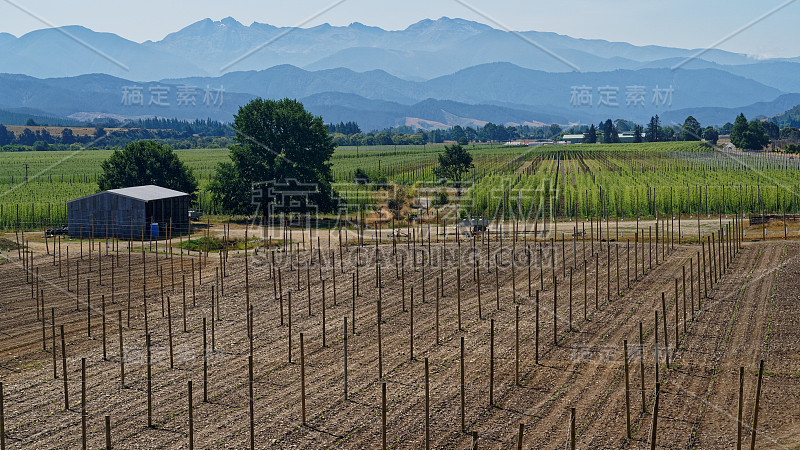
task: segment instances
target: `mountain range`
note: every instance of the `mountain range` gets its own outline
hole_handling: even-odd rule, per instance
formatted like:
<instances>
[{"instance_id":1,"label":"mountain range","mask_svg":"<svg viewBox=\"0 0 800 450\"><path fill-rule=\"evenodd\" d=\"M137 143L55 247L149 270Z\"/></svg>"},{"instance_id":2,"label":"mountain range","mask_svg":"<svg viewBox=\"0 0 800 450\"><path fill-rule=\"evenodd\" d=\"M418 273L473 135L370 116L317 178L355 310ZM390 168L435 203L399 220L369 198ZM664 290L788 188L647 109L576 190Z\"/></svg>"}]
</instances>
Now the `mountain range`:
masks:
<instances>
[{"instance_id":1,"label":"mountain range","mask_svg":"<svg viewBox=\"0 0 800 450\"><path fill-rule=\"evenodd\" d=\"M0 110L73 118L158 116L231 120L239 105L254 97L301 99L311 111L330 122L354 120L367 129L407 124L428 127L488 122L516 124L596 122L607 117L646 121L653 113L677 122L692 114L705 124L730 122L741 109L756 115L775 115L791 108L795 97L787 94L800 93L800 58L758 60L746 55L718 50L683 49L584 39L537 31L510 32L462 19L423 20L403 30L393 31L354 23L343 28L326 24L310 28L288 28L256 23L246 26L229 17L220 21L202 20L156 41L134 42L111 33L100 33L78 26L44 29L16 37L0 32L0 103ZM148 92L168 87L173 100L169 106L148 104ZM181 86L195 86L196 105L178 105L174 98ZM126 87L139 86L145 94L145 104L125 104ZM211 107L201 102L207 89L224 89L224 101Z\"/></svg>"}]
</instances>

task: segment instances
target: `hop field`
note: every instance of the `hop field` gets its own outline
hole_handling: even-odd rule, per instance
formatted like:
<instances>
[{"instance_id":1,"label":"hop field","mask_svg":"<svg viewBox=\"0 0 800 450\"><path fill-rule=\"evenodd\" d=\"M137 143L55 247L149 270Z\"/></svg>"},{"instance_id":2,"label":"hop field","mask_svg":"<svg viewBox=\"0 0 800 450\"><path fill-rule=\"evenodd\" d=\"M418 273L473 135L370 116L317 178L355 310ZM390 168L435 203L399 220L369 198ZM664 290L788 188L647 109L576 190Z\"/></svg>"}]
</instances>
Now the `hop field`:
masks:
<instances>
[{"instance_id":1,"label":"hop field","mask_svg":"<svg viewBox=\"0 0 800 450\"><path fill-rule=\"evenodd\" d=\"M735 213L795 213L799 211L800 159L777 155L717 151L699 143L671 142L665 143L531 147L509 147L493 145L479 145L469 148L476 166L465 178L466 187L460 206L462 213L490 217L555 217L564 218L606 215L614 217L652 217L657 214L712 215ZM25 227L58 226L65 221L65 201L98 191L96 181L101 171L101 164L112 151L88 150L76 152L38 152L0 153L0 228L9 229L18 223ZM440 184L433 173L442 145L417 146L345 147L337 149L331 162L335 183L352 183L357 168L363 170L372 181L394 182L411 186L420 183L430 186ZM206 189L217 164L227 160L228 149L192 149L175 151L193 171L201 184L196 207L212 214L218 213L218 209ZM358 204L382 201L380 196L359 198Z\"/></svg>"}]
</instances>

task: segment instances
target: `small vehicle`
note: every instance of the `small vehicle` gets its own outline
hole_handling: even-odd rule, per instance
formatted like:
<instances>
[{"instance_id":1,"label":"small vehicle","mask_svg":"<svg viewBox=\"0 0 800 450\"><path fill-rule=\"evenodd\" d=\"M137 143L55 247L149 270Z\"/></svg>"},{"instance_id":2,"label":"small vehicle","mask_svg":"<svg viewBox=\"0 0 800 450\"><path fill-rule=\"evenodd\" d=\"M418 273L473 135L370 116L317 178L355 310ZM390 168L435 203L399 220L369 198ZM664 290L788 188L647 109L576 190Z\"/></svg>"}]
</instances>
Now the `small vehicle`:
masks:
<instances>
[{"instance_id":1,"label":"small vehicle","mask_svg":"<svg viewBox=\"0 0 800 450\"><path fill-rule=\"evenodd\" d=\"M470 228L474 232L482 232L487 230L490 223L490 221L485 219L465 219L459 222L460 227Z\"/></svg>"},{"instance_id":2,"label":"small vehicle","mask_svg":"<svg viewBox=\"0 0 800 450\"><path fill-rule=\"evenodd\" d=\"M189 219L193 221L198 221L202 218L203 214L202 211L198 210L190 210L188 211Z\"/></svg>"},{"instance_id":3,"label":"small vehicle","mask_svg":"<svg viewBox=\"0 0 800 450\"><path fill-rule=\"evenodd\" d=\"M45 236L49 238L61 235L67 235L68 233L68 228L66 227L60 227L62 228L47 229L45 233Z\"/></svg>"}]
</instances>

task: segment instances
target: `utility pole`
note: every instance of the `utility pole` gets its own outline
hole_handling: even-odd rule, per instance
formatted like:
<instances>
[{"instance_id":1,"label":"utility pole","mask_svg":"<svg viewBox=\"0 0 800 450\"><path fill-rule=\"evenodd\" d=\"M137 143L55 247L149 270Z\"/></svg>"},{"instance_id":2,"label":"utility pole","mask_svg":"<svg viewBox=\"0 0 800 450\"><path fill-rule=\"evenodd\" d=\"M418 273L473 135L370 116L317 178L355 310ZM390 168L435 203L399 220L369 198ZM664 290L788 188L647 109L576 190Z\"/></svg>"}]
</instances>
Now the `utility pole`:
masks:
<instances>
[{"instance_id":1,"label":"utility pole","mask_svg":"<svg viewBox=\"0 0 800 450\"><path fill-rule=\"evenodd\" d=\"M23 164L25 167L25 182L27 185L28 181L28 174L29 164L27 163L23 163Z\"/></svg>"}]
</instances>

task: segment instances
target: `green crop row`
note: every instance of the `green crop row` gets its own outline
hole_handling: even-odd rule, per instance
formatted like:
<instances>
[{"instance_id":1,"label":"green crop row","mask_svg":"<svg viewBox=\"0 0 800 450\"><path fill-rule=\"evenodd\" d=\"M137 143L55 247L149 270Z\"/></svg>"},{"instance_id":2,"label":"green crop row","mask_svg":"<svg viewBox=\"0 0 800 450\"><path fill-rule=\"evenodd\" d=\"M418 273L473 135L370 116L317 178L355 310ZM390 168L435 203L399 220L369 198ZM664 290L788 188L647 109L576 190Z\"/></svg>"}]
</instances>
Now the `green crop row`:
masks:
<instances>
[{"instance_id":1,"label":"green crop row","mask_svg":"<svg viewBox=\"0 0 800 450\"><path fill-rule=\"evenodd\" d=\"M629 217L648 217L678 213L685 215L771 212L800 213L800 159L771 154L724 153L690 141L666 143L524 147L489 145L469 146L475 168L464 177L465 185L460 202L462 214L493 217L583 217L602 215ZM110 151L93 150L74 152L36 152L0 153L0 229L9 229L19 223L31 228L62 225L65 220L65 201L98 191L96 181L101 172L101 163L110 156ZM431 187L440 184L434 172L443 145L420 146L342 147L336 150L331 161L335 184L342 186L339 194L347 203L363 210L372 210L386 199L375 190L352 185L356 170L361 169L373 180L401 183L413 188L421 185ZM218 163L228 160L228 149L194 149L175 151L200 180L197 206L212 214L220 212L206 188Z\"/></svg>"}]
</instances>

